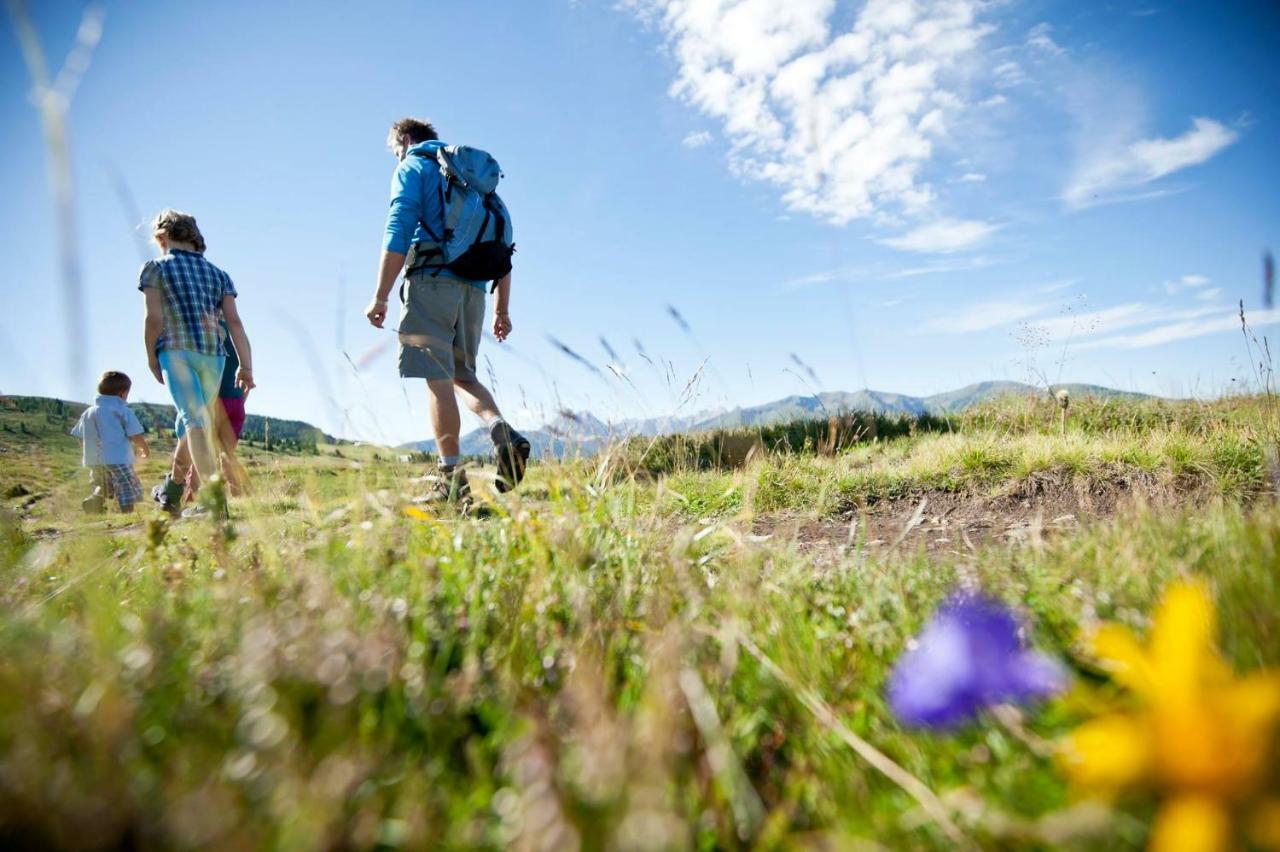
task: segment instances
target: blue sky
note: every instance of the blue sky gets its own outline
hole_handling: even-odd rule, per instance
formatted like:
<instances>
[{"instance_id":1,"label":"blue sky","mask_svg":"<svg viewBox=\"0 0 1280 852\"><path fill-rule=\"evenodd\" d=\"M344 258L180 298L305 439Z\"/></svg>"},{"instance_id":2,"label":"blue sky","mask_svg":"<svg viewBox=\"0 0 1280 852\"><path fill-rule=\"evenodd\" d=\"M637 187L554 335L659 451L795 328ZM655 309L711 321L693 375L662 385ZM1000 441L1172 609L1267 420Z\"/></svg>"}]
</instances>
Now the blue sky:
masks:
<instances>
[{"instance_id":1,"label":"blue sky","mask_svg":"<svg viewBox=\"0 0 1280 852\"><path fill-rule=\"evenodd\" d=\"M923 395L990 378L1084 381L1163 394L1208 396L1231 390L1251 375L1234 315L1241 298L1260 332L1274 333L1280 313L1261 306L1261 252L1280 246L1280 81L1273 60L1280 19L1275 3L838 2L831 0L543 0L527 2L329 4L224 2L106 4L101 41L69 107L86 337L78 345L88 376L73 376L45 147L11 18L0 18L0 246L0 391L87 399L97 371L122 368L135 377L135 400L168 399L147 375L141 337L139 221L168 205L197 215L213 259L236 279L260 381L250 410L309 420L342 435L397 442L428 435L424 389L396 378L392 337L368 327L361 314L372 290L393 160L383 145L388 123L405 114L431 117L446 140L487 148L501 161L518 244L509 344L483 343L480 364L514 422L534 427L565 407L617 418L762 402L789 394L863 387ZM55 69L75 41L82 3L28 4ZM548 338L564 342L600 372L567 358Z\"/></svg>"}]
</instances>

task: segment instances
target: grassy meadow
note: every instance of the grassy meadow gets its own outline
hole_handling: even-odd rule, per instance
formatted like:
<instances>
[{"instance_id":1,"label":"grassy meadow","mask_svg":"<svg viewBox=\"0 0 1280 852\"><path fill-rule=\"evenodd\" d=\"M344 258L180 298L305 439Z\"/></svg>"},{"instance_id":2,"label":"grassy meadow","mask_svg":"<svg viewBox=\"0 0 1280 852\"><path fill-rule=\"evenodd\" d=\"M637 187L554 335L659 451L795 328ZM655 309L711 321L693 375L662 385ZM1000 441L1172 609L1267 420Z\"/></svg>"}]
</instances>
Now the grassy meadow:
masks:
<instances>
[{"instance_id":1,"label":"grassy meadow","mask_svg":"<svg viewBox=\"0 0 1280 852\"><path fill-rule=\"evenodd\" d=\"M1280 511L1275 498L1275 412L1268 398L1234 398L1213 403L1073 400L1064 422L1053 400L1010 399L947 418L854 417L725 433L629 440L594 457L538 463L514 495L490 493L482 469L471 477L482 509L465 518L415 509L424 470L376 447L322 445L315 456L247 450L253 495L233 501L231 523L168 519L146 504L133 515L82 516L84 485L74 447L0 434L0 845L111 850L115 848L921 849L1142 848L1148 841L1160 790L1097 797L1068 784L1056 755L1061 737L1100 711L1129 701L1082 648L1082 633L1106 620L1145 634L1167 584L1194 575L1211 588L1224 658L1240 673L1280 666ZM925 731L900 725L884 697L890 668L954 588L981 588L1022 615L1028 644L1062 661L1073 677L1069 691L1035 708L1000 707L955 730ZM163 472L162 446L140 469L147 484ZM1263 793L1280 791L1274 768Z\"/></svg>"}]
</instances>

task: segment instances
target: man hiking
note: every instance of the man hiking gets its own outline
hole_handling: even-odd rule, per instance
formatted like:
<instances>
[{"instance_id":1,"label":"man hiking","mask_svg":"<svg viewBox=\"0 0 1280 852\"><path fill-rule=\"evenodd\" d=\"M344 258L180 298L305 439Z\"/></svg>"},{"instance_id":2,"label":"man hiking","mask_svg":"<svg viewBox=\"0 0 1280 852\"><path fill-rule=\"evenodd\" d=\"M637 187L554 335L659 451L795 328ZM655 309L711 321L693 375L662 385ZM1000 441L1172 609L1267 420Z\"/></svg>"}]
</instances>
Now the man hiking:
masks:
<instances>
[{"instance_id":1,"label":"man hiking","mask_svg":"<svg viewBox=\"0 0 1280 852\"><path fill-rule=\"evenodd\" d=\"M457 396L484 422L496 447L498 463L497 490L507 492L523 478L531 444L505 422L489 390L476 378L476 358L482 330L486 289L491 280L496 294L493 334L501 342L512 332L509 312L512 242L510 217L494 189L501 174L496 162L485 152L463 146L444 146L430 122L406 117L392 124L387 143L399 162L394 174L376 292L365 313L372 326L382 328L387 316L389 295L402 268L406 277L400 289L399 368L400 377L425 379L438 457L438 474L428 499L468 506L471 492L460 459L460 418Z\"/></svg>"}]
</instances>

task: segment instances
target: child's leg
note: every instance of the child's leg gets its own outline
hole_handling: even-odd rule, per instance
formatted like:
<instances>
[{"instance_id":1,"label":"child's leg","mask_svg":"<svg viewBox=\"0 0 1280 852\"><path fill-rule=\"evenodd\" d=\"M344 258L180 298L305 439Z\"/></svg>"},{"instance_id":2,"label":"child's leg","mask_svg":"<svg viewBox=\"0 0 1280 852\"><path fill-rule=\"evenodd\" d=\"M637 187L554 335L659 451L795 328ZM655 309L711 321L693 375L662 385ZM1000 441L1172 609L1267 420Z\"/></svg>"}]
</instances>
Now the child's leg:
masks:
<instances>
[{"instance_id":1,"label":"child's leg","mask_svg":"<svg viewBox=\"0 0 1280 852\"><path fill-rule=\"evenodd\" d=\"M112 465L107 468L121 512L126 513L131 513L135 504L143 498L143 487L132 465Z\"/></svg>"},{"instance_id":2,"label":"child's leg","mask_svg":"<svg viewBox=\"0 0 1280 852\"><path fill-rule=\"evenodd\" d=\"M223 477L226 481L231 495L240 496L246 492L248 483L247 474L235 455L238 437L225 401L219 400L215 407L216 435L220 453L220 461Z\"/></svg>"},{"instance_id":3,"label":"child's leg","mask_svg":"<svg viewBox=\"0 0 1280 852\"><path fill-rule=\"evenodd\" d=\"M108 488L107 479L104 467L97 465L89 467L91 494L81 501L82 510L90 514L99 514L105 509L105 499L104 495Z\"/></svg>"},{"instance_id":4,"label":"child's leg","mask_svg":"<svg viewBox=\"0 0 1280 852\"><path fill-rule=\"evenodd\" d=\"M184 435L175 449L171 477L174 482L182 483L184 487L183 502L192 501L200 486L199 476L192 462L188 438Z\"/></svg>"},{"instance_id":5,"label":"child's leg","mask_svg":"<svg viewBox=\"0 0 1280 852\"><path fill-rule=\"evenodd\" d=\"M185 427L186 442L192 463L203 481L216 474L216 457L210 423L209 409L216 400L224 359L220 356L211 356L180 350L163 350L159 356L161 370Z\"/></svg>"}]
</instances>

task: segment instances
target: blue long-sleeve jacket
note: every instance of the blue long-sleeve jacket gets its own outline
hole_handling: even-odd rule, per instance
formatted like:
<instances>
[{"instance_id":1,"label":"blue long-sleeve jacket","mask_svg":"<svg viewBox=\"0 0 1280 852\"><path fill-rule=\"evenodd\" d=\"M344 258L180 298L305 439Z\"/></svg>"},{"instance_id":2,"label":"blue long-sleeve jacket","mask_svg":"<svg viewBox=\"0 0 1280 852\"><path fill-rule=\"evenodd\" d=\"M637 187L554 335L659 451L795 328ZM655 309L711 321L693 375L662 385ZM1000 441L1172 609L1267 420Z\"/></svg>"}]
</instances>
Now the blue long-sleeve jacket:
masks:
<instances>
[{"instance_id":1,"label":"blue long-sleeve jacket","mask_svg":"<svg viewBox=\"0 0 1280 852\"><path fill-rule=\"evenodd\" d=\"M412 145L395 171L391 182L390 203L384 240L384 249L404 254L412 243L430 239L422 225L423 220L428 222L438 237L442 229L444 212L440 192L441 178L435 156L438 149L444 146L443 142L432 140Z\"/></svg>"}]
</instances>

